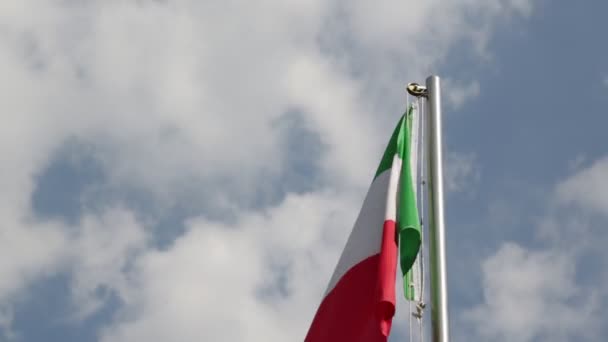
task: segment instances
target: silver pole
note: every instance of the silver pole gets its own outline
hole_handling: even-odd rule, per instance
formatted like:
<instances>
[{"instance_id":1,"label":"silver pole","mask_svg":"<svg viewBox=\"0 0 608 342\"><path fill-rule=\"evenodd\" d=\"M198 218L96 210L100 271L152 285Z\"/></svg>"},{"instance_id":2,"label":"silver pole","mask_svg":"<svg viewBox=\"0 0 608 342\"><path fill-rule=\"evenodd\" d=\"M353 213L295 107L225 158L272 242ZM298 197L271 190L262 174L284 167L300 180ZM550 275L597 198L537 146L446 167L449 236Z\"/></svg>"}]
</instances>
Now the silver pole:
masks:
<instances>
[{"instance_id":1,"label":"silver pole","mask_svg":"<svg viewBox=\"0 0 608 342\"><path fill-rule=\"evenodd\" d=\"M436 76L429 76L426 80L426 85L428 102L427 139L426 146L428 154L428 169L429 193L429 235L430 249L429 253L430 261L431 313L432 323L432 342L449 342L448 298L447 285L445 234L443 170L441 97L440 78Z\"/></svg>"}]
</instances>

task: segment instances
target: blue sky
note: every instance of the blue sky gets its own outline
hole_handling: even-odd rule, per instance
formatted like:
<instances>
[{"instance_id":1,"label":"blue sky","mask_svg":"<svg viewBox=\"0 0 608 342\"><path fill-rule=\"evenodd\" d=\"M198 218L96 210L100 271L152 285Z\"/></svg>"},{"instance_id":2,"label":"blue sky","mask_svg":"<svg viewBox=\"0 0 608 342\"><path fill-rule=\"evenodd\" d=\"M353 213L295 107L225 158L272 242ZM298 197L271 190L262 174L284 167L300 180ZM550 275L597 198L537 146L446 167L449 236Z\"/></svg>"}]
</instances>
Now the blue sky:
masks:
<instances>
[{"instance_id":1,"label":"blue sky","mask_svg":"<svg viewBox=\"0 0 608 342\"><path fill-rule=\"evenodd\" d=\"M243 2L167 1L68 2L17 0L0 4L0 73L6 81L0 87L5 121L0 129L1 174L0 247L5 254L0 266L0 341L281 341L302 339L338 258L393 125L405 107L404 84L437 72L445 84L445 128L449 282L452 334L454 341L605 341L608 331L602 326L608 294L603 285L608 278L605 225L608 214L608 163L604 129L608 87L607 49L602 45L607 5L601 1L576 2L536 0L375 1L290 1ZM407 337L407 313L402 301L395 319L392 342Z\"/></svg>"}]
</instances>

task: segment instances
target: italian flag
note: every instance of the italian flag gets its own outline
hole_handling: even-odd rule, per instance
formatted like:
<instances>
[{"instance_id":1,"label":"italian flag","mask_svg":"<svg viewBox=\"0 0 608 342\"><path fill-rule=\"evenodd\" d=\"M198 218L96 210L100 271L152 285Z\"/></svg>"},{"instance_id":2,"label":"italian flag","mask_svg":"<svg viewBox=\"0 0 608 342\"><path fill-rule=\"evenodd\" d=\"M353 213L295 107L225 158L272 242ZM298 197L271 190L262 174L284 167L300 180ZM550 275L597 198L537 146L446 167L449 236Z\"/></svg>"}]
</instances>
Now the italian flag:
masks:
<instances>
[{"instance_id":1,"label":"italian flag","mask_svg":"<svg viewBox=\"0 0 608 342\"><path fill-rule=\"evenodd\" d=\"M417 297L416 288L412 286L412 267L416 260L421 242L420 224L416 202L416 157L417 136L417 119L414 114L414 110L411 106L400 120L392 135L365 199L361 210L308 332L305 342L349 341L374 342L387 341L396 304L395 290L397 261L399 258L404 278L405 299L413 300Z\"/></svg>"}]
</instances>

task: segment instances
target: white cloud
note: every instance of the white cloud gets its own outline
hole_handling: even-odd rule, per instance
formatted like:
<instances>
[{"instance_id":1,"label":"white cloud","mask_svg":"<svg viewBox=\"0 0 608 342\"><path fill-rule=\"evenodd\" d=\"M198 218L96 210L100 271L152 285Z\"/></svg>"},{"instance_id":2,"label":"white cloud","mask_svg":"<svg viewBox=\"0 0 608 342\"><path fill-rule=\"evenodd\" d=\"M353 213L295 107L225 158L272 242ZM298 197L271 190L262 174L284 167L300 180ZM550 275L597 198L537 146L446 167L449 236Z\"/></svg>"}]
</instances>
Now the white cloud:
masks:
<instances>
[{"instance_id":1,"label":"white cloud","mask_svg":"<svg viewBox=\"0 0 608 342\"><path fill-rule=\"evenodd\" d=\"M603 285L608 278L608 254L605 248L608 238L605 228L608 203L602 196L604 185L608 180L605 172L606 158L597 161L587 168L580 170L555 186L554 197L549 199L547 211L528 234L539 239L537 247L524 247L515 243L504 243L495 254L482 262L482 277L483 301L475 306L463 316L476 336L483 340L508 341L569 341L573 340L602 341L606 338L602 318L606 316L605 306L608 293Z\"/></svg>"},{"instance_id":2,"label":"white cloud","mask_svg":"<svg viewBox=\"0 0 608 342\"><path fill-rule=\"evenodd\" d=\"M0 245L5 256L0 262L0 303L7 304L11 303L20 289L26 286L36 277L44 276L56 271L58 262L62 255L66 242L65 236L57 228L59 227L49 224L36 224L30 221L28 225L13 221L4 221Z\"/></svg>"},{"instance_id":3,"label":"white cloud","mask_svg":"<svg viewBox=\"0 0 608 342\"><path fill-rule=\"evenodd\" d=\"M111 290L121 293L126 291L127 274L129 262L144 250L146 243L143 228L135 219L131 213L121 209L114 209L97 216L85 216L80 225L80 230L68 246L74 277L72 281L72 293L77 317L81 318L93 313L101 307L109 296L99 292L100 289Z\"/></svg>"},{"instance_id":4,"label":"white cloud","mask_svg":"<svg viewBox=\"0 0 608 342\"><path fill-rule=\"evenodd\" d=\"M608 173L608 158L604 158L597 161L587 168L580 171L559 185L557 189L557 200L566 204L573 204L586 210L591 210L599 212L608 216L608 184L606 181L606 176Z\"/></svg>"},{"instance_id":5,"label":"white cloud","mask_svg":"<svg viewBox=\"0 0 608 342\"><path fill-rule=\"evenodd\" d=\"M20 332L11 329L13 307L28 299L29 294L22 291L35 281L44 281L46 277L68 271L72 273L72 292L74 311L74 317L53 318L61 321L85 317L100 308L107 296L98 291L103 288L112 291L120 291L124 288L125 268L129 261L145 244L143 229L133 218L131 213L121 209L115 209L98 214L86 215L82 222L76 228L59 222L40 222L32 219L5 221L0 240L0 247L6 257L0 261L0 336L7 338L19 336ZM7 215L3 219L11 219Z\"/></svg>"},{"instance_id":6,"label":"white cloud","mask_svg":"<svg viewBox=\"0 0 608 342\"><path fill-rule=\"evenodd\" d=\"M367 186L390 129L402 108L403 84L423 76L442 63L455 42L473 40L483 49L497 19L529 13L528 2L465 0L448 3L437 1L376 1L372 7L366 2L276 1L255 2L147 1L44 1L24 0L0 2L0 64L3 122L0 128L0 182L1 248L7 257L0 262L0 303L8 304L34 280L58 272L73 272L72 294L81 316L93 312L100 304L96 289L106 287L117 292L124 305L113 324L105 328L103 336L108 339L202 340L229 324L233 339L292 340L303 335L331 270L356 213L363 189ZM109 187L142 190L165 210L187 204L211 211L228 208L232 224L215 222L204 216L190 222L187 232L165 250L157 250L147 245L151 232L144 226L154 214L142 212L140 221L124 203L111 203L101 211L86 211L76 228L59 221L40 221L29 204L39 175L67 139L76 139L91 147L107 174ZM259 193L269 185L259 179L278 179L283 172L287 150L275 121L291 110L302 111L303 125L319 136L325 151L319 155L320 177L327 188L302 196L289 195L272 207L258 201ZM451 184L472 172L465 159ZM276 284L290 294L284 298L259 299L265 295L277 296ZM285 268L285 279L265 284L279 274L273 267ZM478 24L469 24L470 14L479 19ZM261 206L260 212L244 210ZM230 253L237 246L243 254Z\"/></svg>"},{"instance_id":7,"label":"white cloud","mask_svg":"<svg viewBox=\"0 0 608 342\"><path fill-rule=\"evenodd\" d=\"M446 167L445 175L446 189L450 192L462 192L472 194L477 183L480 180L481 174L480 166L477 164L475 155L470 153L454 152L449 152L445 161Z\"/></svg>"},{"instance_id":8,"label":"white cloud","mask_svg":"<svg viewBox=\"0 0 608 342\"><path fill-rule=\"evenodd\" d=\"M445 97L447 103L451 108L458 109L462 107L466 102L475 97L479 96L480 92L480 87L479 82L475 81L470 82L466 83L457 83L448 79L446 79L443 84L444 91Z\"/></svg>"},{"instance_id":9,"label":"white cloud","mask_svg":"<svg viewBox=\"0 0 608 342\"><path fill-rule=\"evenodd\" d=\"M302 339L335 264L328 260L337 260L345 235L350 227L353 203L347 199L328 194L290 196L279 206L262 213L247 213L234 225L217 224L201 218L190 221L188 232L182 236L166 251L151 251L139 260L124 299L127 305L113 326L105 330L102 341L167 341L178 337L182 341L238 341L255 340L286 341Z\"/></svg>"},{"instance_id":10,"label":"white cloud","mask_svg":"<svg viewBox=\"0 0 608 342\"><path fill-rule=\"evenodd\" d=\"M482 340L505 341L568 341L587 334L597 324L596 313L597 306L593 294L585 293L576 285L575 266L575 258L560 250L531 251L516 244L506 243L497 252L482 263L482 278L484 303L464 315L475 323L476 331Z\"/></svg>"},{"instance_id":11,"label":"white cloud","mask_svg":"<svg viewBox=\"0 0 608 342\"><path fill-rule=\"evenodd\" d=\"M280 174L277 163L267 162L280 153L278 134L269 123L293 107L306 109L306 119L313 129L320 133L329 151L323 163L324 168L347 183L366 184L369 174L349 172L374 163L376 153L384 143L382 132L388 119L376 120L369 112L398 113L398 100L388 101L383 94L381 107L365 78L358 81L341 65L343 59L347 64L362 51L374 51L380 64L396 51L410 62L399 62L401 72L395 74L396 63L377 69L374 61L369 65L371 73L395 75L374 88L379 89L428 71L428 67L441 61L455 40L475 38L478 29L466 24L466 12L474 8L487 21L520 8L515 1L489 6L483 2L459 1L449 6L451 10L437 11L440 2L397 2L386 0L369 7L363 3L348 4L348 39L355 39L362 44L352 55L324 54L317 44L317 37L327 35L322 18L332 19L334 7L321 2L268 2L263 5L227 4L220 6L188 1L164 2L96 2L74 3L59 10L46 3L36 11L42 18L31 23L14 20L7 51L19 50L19 55L6 62L8 76L20 86L5 90L28 98L16 100L14 108L26 125L36 113L49 113L23 129L41 131L38 137L50 141L41 141L31 148L42 152L72 134L96 145L116 182L142 186L172 198L198 184L202 188L213 186L213 180L228 178L233 188L242 196L243 189L251 189L250 197L254 197L257 180L262 174ZM13 11L39 5L26 1L20 6L7 6L5 16L20 17ZM27 48L19 41L24 34L35 48ZM423 25L428 19L437 23L429 33ZM37 72L29 67L38 59L44 62ZM370 139L351 139L350 136L366 136Z\"/></svg>"},{"instance_id":12,"label":"white cloud","mask_svg":"<svg viewBox=\"0 0 608 342\"><path fill-rule=\"evenodd\" d=\"M7 340L12 340L16 338L16 333L12 329L12 325L14 317L11 308L5 307L0 307L0 328L2 332L2 336Z\"/></svg>"}]
</instances>

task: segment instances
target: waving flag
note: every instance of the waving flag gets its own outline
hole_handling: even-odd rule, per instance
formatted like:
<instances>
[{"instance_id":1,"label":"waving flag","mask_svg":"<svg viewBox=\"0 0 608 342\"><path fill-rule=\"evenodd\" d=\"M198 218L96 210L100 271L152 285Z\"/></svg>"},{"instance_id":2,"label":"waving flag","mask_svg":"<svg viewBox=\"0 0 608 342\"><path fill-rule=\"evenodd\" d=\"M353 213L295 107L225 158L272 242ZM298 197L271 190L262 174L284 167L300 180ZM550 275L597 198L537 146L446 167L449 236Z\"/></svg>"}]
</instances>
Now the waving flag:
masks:
<instances>
[{"instance_id":1,"label":"waving flag","mask_svg":"<svg viewBox=\"0 0 608 342\"><path fill-rule=\"evenodd\" d=\"M411 135L414 112L412 107L403 115L391 137L348 240L340 258L323 299L316 313L305 340L311 342L347 341L376 342L387 341L395 309L395 284L399 245L401 267L408 283L411 277L410 270L416 259L421 242L419 220L416 203L415 168L411 166L412 139ZM410 286L406 285L406 298L414 299Z\"/></svg>"}]
</instances>

